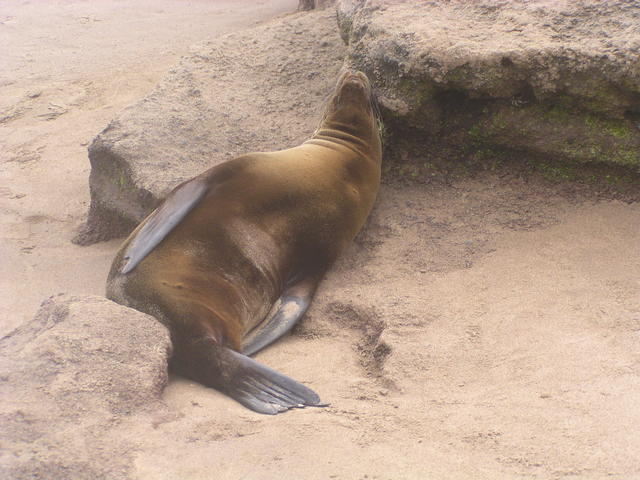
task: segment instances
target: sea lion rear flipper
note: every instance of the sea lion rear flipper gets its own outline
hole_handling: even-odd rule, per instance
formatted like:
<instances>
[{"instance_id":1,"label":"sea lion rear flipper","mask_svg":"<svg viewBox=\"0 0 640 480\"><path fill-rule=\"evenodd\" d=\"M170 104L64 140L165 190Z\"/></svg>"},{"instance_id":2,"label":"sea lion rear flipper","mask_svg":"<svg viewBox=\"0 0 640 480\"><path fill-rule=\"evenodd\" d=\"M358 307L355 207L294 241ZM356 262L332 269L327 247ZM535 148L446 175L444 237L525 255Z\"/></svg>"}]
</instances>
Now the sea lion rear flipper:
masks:
<instances>
[{"instance_id":1,"label":"sea lion rear flipper","mask_svg":"<svg viewBox=\"0 0 640 480\"><path fill-rule=\"evenodd\" d=\"M225 364L234 372L222 389L225 393L246 407L259 413L268 414L277 414L293 408L301 408L307 406L325 406L315 392L302 384L244 355L224 347Z\"/></svg>"},{"instance_id":2,"label":"sea lion rear flipper","mask_svg":"<svg viewBox=\"0 0 640 480\"><path fill-rule=\"evenodd\" d=\"M208 184L200 179L196 178L179 186L173 190L161 205L150 215L145 223L132 240L124 254L125 263L121 270L123 274L129 273L171 232L198 203L209 189Z\"/></svg>"},{"instance_id":3,"label":"sea lion rear flipper","mask_svg":"<svg viewBox=\"0 0 640 480\"><path fill-rule=\"evenodd\" d=\"M243 342L243 353L246 355L252 355L273 342L288 332L302 317L308 308L319 281L319 277L306 277L305 279L297 282L286 288L277 303L279 305L276 311L263 322L254 329Z\"/></svg>"}]
</instances>

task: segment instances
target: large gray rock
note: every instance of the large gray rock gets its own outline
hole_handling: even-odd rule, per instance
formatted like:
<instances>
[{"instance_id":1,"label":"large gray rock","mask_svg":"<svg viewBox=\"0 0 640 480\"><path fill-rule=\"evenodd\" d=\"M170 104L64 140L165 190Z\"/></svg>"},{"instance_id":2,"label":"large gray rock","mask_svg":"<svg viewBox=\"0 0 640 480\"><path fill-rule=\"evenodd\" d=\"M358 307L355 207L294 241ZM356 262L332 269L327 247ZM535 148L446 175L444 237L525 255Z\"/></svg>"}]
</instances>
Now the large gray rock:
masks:
<instances>
[{"instance_id":1,"label":"large gray rock","mask_svg":"<svg viewBox=\"0 0 640 480\"><path fill-rule=\"evenodd\" d=\"M545 0L500 2L491 1L463 2L438 1L422 2L341 0L338 4L338 19L342 37L349 43L349 63L370 75L379 94L390 142L431 146L426 156L446 156L449 160L470 155L493 155L506 151L576 162L602 162L636 168L640 163L640 3L631 1L601 1L558 2Z\"/></svg>"},{"instance_id":2,"label":"large gray rock","mask_svg":"<svg viewBox=\"0 0 640 480\"><path fill-rule=\"evenodd\" d=\"M75 240L79 243L89 243L125 234L155 207L159 199L180 182L235 156L253 151L269 151L295 146L311 136L321 117L324 100L334 86L346 50L335 25L335 13L330 10L293 14L252 29L225 36L221 39L194 47L150 94L118 115L94 140L89 149L91 204L87 225Z\"/></svg>"},{"instance_id":3,"label":"large gray rock","mask_svg":"<svg viewBox=\"0 0 640 480\"><path fill-rule=\"evenodd\" d=\"M167 364L171 347L168 330L152 317L96 296L79 297L59 296L45 301L34 319L0 340L0 436L3 447L0 454L0 477L10 479L130 479L132 444L127 438L118 438L117 429L133 416L146 412L157 416L164 408L159 396L167 383Z\"/></svg>"}]
</instances>

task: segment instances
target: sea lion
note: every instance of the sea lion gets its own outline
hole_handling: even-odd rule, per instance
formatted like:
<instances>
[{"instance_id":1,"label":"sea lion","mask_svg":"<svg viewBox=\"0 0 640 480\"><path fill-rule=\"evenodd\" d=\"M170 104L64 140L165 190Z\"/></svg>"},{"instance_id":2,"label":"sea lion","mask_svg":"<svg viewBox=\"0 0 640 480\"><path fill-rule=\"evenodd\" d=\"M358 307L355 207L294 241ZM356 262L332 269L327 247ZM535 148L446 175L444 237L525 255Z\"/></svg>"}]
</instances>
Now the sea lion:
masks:
<instances>
[{"instance_id":1,"label":"sea lion","mask_svg":"<svg viewBox=\"0 0 640 480\"><path fill-rule=\"evenodd\" d=\"M155 316L170 329L174 351L170 362L173 371L224 393L256 412L274 414L296 407L321 405L319 396L309 388L255 361L248 356L270 344L290 330L306 311L319 282L328 268L353 239L363 225L373 205L379 187L381 170L381 145L378 118L370 84L364 73L348 71L342 74L328 103L322 122L311 138L298 147L274 152L250 153L218 165L176 187L158 208L141 223L122 245L112 265L107 282L107 296L117 302Z\"/></svg>"}]
</instances>

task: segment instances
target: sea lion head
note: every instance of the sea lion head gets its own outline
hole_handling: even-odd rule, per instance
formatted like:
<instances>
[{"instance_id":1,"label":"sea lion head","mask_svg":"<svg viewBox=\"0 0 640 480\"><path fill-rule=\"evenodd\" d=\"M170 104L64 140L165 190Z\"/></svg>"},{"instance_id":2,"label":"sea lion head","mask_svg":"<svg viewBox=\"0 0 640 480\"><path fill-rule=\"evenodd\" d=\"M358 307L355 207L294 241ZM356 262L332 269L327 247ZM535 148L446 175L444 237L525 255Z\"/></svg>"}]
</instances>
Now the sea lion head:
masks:
<instances>
[{"instance_id":1,"label":"sea lion head","mask_svg":"<svg viewBox=\"0 0 640 480\"><path fill-rule=\"evenodd\" d=\"M339 138L344 141L348 141L351 137L355 143L366 146L368 151L379 158L381 154L381 123L376 101L369 81L366 75L360 71L346 70L339 78L334 92L328 101L321 125L316 132L316 136Z\"/></svg>"}]
</instances>

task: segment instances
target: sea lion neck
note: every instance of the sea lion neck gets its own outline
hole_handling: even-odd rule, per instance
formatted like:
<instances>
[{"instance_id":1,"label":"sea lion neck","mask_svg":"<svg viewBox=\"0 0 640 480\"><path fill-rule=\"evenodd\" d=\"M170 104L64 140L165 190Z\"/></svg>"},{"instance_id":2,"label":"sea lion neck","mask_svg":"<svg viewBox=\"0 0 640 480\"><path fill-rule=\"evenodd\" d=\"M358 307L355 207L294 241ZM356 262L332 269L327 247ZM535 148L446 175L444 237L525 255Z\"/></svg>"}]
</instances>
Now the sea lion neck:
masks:
<instances>
[{"instance_id":1,"label":"sea lion neck","mask_svg":"<svg viewBox=\"0 0 640 480\"><path fill-rule=\"evenodd\" d=\"M378 123L371 86L365 74L358 71L346 71L339 79L334 93L327 103L326 109L320 125L312 137L307 143L313 143L326 146L328 141L352 149L361 155L379 160L381 156L381 146Z\"/></svg>"},{"instance_id":2,"label":"sea lion neck","mask_svg":"<svg viewBox=\"0 0 640 480\"><path fill-rule=\"evenodd\" d=\"M340 145L349 148L361 156L370 158L372 154L376 153L371 141L357 135L352 134L346 129L326 128L321 126L315 133L312 138L305 143L325 146L330 148L333 145Z\"/></svg>"}]
</instances>

